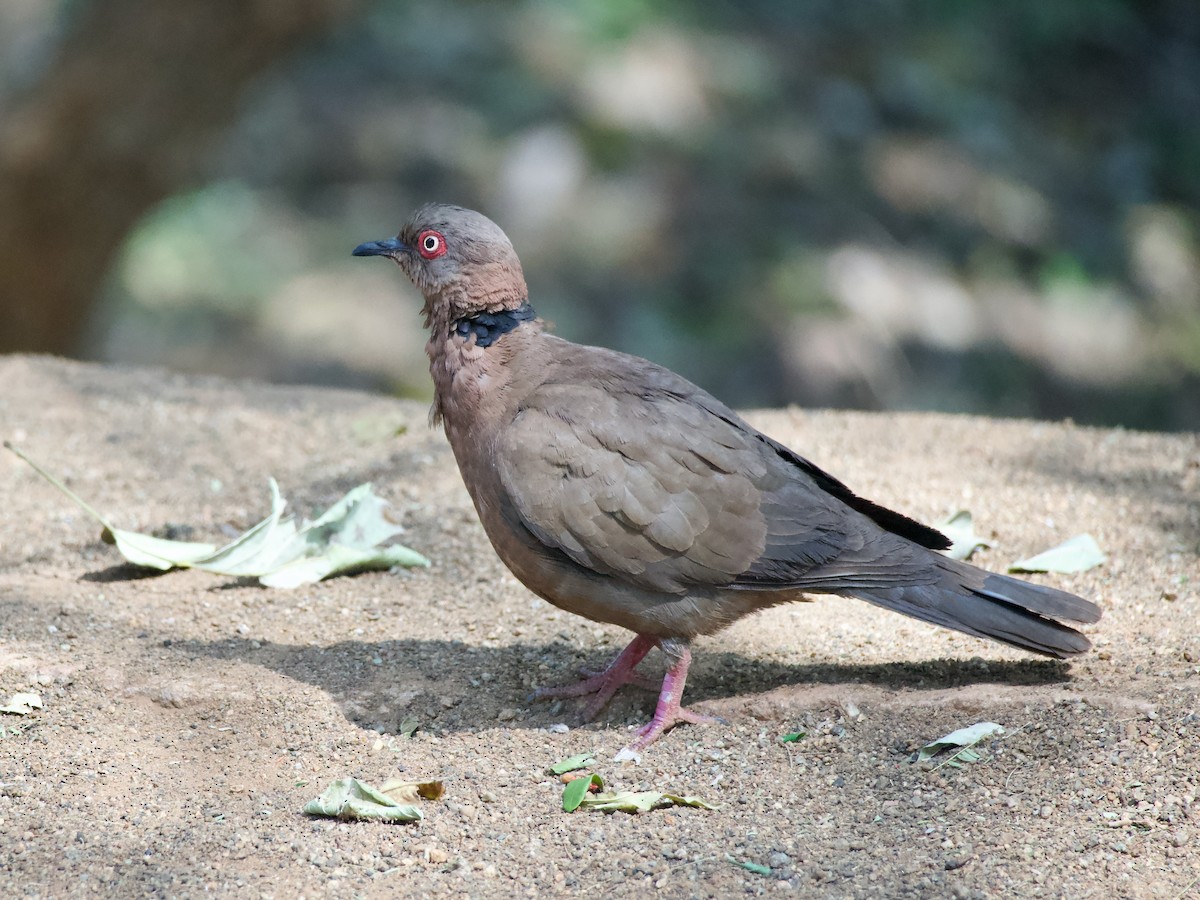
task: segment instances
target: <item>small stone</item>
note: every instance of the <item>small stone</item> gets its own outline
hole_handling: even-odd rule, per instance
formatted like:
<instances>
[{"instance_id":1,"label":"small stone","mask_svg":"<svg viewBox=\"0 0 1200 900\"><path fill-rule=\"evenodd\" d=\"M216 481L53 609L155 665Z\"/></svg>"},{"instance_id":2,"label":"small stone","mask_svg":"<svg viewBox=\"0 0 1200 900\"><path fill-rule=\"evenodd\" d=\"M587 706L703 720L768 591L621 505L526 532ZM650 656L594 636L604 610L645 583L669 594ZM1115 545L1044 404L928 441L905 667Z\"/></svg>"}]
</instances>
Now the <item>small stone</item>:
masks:
<instances>
[{"instance_id":1,"label":"small stone","mask_svg":"<svg viewBox=\"0 0 1200 900\"><path fill-rule=\"evenodd\" d=\"M511 708L505 708L500 710L497 716L498 720L504 722L511 721L517 718L518 714L518 710Z\"/></svg>"},{"instance_id":2,"label":"small stone","mask_svg":"<svg viewBox=\"0 0 1200 900\"><path fill-rule=\"evenodd\" d=\"M557 723L547 727L550 734L564 734L569 732L570 730L569 726L564 723Z\"/></svg>"},{"instance_id":3,"label":"small stone","mask_svg":"<svg viewBox=\"0 0 1200 900\"><path fill-rule=\"evenodd\" d=\"M790 865L792 861L789 855L781 851L775 851L770 854L768 858L768 864L772 869L782 868Z\"/></svg>"}]
</instances>

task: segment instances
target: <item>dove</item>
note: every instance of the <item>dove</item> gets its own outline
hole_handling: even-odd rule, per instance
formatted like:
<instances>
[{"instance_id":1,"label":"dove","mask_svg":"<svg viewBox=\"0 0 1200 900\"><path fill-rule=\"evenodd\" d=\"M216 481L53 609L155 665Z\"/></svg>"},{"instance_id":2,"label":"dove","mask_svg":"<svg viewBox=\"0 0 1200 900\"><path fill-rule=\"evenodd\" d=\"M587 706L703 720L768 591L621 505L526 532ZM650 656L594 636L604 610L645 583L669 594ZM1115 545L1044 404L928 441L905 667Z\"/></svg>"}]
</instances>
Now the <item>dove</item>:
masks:
<instances>
[{"instance_id":1,"label":"dove","mask_svg":"<svg viewBox=\"0 0 1200 900\"><path fill-rule=\"evenodd\" d=\"M562 610L633 631L633 639L608 667L573 684L536 690L534 699L588 696L584 718L593 719L624 684L648 685L637 664L657 646L668 660L653 718L636 732L626 750L637 753L678 723L712 720L680 705L691 660L691 642L757 611L820 594L851 596L910 617L1049 657L1068 658L1089 650L1089 638L1068 623L1095 624L1102 613L1097 605L1070 593L987 571L941 554L950 544L940 532L858 495L804 456L752 427L733 410L687 379L650 361L608 349L576 344L549 333L531 305L521 263L505 232L483 214L459 207L432 203L419 208L394 238L360 244L353 255L386 257L396 262L424 297L423 315L429 334L426 350L435 391L430 419L443 428L485 533L502 561L529 590Z\"/></svg>"}]
</instances>

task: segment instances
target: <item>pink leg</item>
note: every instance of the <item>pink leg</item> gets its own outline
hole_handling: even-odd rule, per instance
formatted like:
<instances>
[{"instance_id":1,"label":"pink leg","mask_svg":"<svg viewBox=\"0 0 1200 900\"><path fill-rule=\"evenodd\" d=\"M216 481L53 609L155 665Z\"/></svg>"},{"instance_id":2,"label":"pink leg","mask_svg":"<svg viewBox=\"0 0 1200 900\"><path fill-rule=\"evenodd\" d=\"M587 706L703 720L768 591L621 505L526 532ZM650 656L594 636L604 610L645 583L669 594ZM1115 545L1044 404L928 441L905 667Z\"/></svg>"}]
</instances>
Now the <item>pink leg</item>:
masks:
<instances>
[{"instance_id":1,"label":"pink leg","mask_svg":"<svg viewBox=\"0 0 1200 900\"><path fill-rule=\"evenodd\" d=\"M625 649L602 671L575 683L559 686L538 688L531 696L532 701L594 695L585 708L583 719L588 722L595 717L620 687L630 683L644 683L644 678L636 670L637 664L658 644L659 639L652 636L637 635Z\"/></svg>"},{"instance_id":2,"label":"pink leg","mask_svg":"<svg viewBox=\"0 0 1200 900\"><path fill-rule=\"evenodd\" d=\"M584 721L592 721L620 687L630 684L653 688L635 668L654 646L660 647L671 663L663 679L655 714L650 722L638 730L628 749L641 751L668 730L681 722L704 724L721 720L693 712L680 705L691 659L690 648L685 641L638 635L604 670L573 684L540 688L533 693L531 700L553 699L593 695L583 713Z\"/></svg>"},{"instance_id":3,"label":"pink leg","mask_svg":"<svg viewBox=\"0 0 1200 900\"><path fill-rule=\"evenodd\" d=\"M663 640L660 646L673 663L665 674L655 713L651 721L638 730L628 749L635 751L642 750L675 725L684 722L695 724L705 724L721 721L713 717L699 714L682 707L680 703L691 659L690 649L685 641Z\"/></svg>"}]
</instances>

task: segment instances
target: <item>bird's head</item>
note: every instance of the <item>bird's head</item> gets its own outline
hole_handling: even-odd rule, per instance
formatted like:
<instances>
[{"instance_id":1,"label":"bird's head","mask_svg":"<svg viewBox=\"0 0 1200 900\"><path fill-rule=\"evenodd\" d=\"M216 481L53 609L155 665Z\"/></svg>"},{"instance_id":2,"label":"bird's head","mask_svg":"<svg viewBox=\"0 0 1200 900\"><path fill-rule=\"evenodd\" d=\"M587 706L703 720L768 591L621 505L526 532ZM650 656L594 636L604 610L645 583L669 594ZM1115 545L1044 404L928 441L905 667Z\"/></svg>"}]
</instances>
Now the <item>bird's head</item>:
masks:
<instances>
[{"instance_id":1,"label":"bird's head","mask_svg":"<svg viewBox=\"0 0 1200 900\"><path fill-rule=\"evenodd\" d=\"M516 308L527 300L527 290L520 262L508 238L496 224L478 212L450 205L428 204L418 209L394 238L364 243L353 249L354 256L387 256L396 262L425 297L425 314L428 321L446 319Z\"/></svg>"}]
</instances>

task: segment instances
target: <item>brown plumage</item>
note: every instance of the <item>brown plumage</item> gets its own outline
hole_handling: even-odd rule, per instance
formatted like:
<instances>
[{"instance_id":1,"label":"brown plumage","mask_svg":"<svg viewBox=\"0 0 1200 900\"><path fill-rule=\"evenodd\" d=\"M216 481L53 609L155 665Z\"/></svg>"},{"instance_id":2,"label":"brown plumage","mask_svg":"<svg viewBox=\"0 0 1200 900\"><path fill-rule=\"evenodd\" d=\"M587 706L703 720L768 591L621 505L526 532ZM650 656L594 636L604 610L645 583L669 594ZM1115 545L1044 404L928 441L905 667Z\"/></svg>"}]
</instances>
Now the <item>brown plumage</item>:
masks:
<instances>
[{"instance_id":1,"label":"brown plumage","mask_svg":"<svg viewBox=\"0 0 1200 900\"><path fill-rule=\"evenodd\" d=\"M580 346L547 334L531 310L519 259L501 229L476 211L430 204L418 210L396 238L360 245L354 255L384 255L395 260L421 291L430 336L427 348L435 389L433 419L442 423L483 526L501 559L530 590L564 610L635 631L635 641L603 672L567 688L539 690L537 697L595 695L586 712L593 716L622 684L639 681L636 664L656 645L671 659L655 715L631 746L644 747L677 722L704 720L678 705L690 660L688 642L754 611L816 593L846 594L913 617L1060 659L1087 651L1088 638L1058 620L1091 624L1100 618L1099 607L1071 594L992 573L941 555L948 542L939 532L862 498L807 460L753 428L725 405L683 378L646 360L600 348Z\"/></svg>"}]
</instances>

